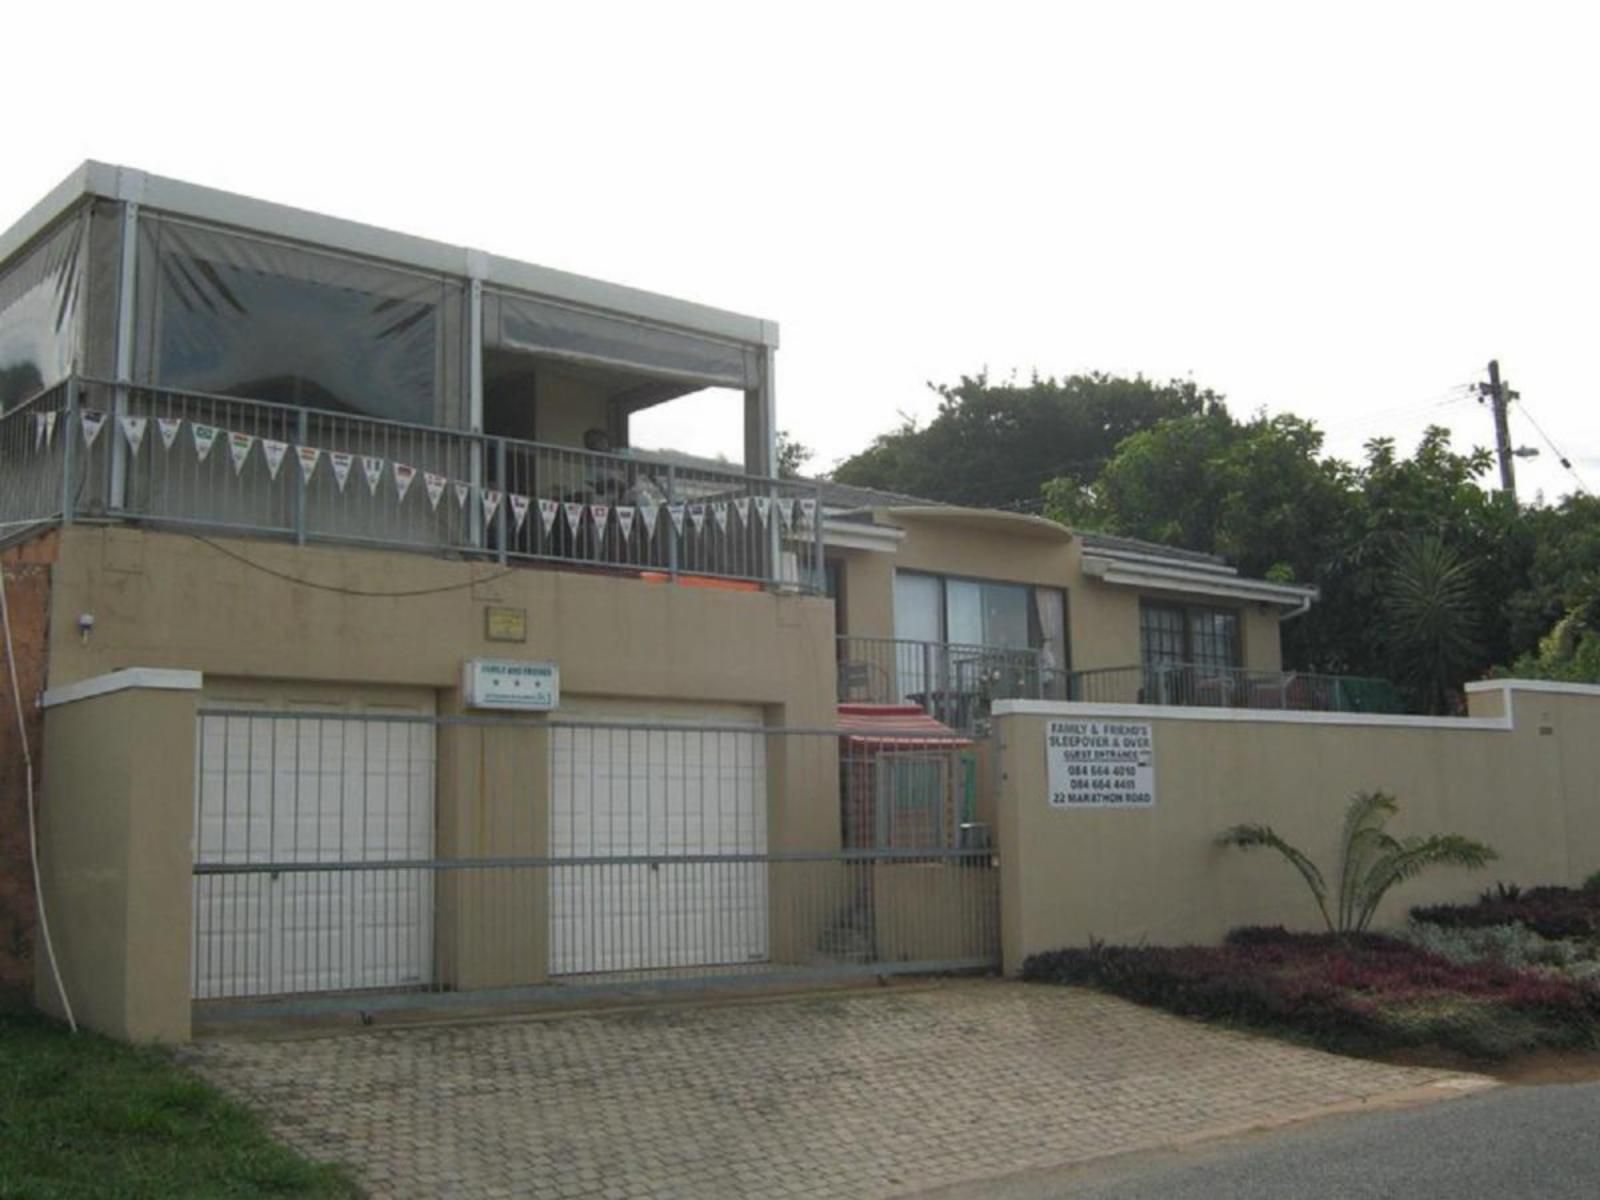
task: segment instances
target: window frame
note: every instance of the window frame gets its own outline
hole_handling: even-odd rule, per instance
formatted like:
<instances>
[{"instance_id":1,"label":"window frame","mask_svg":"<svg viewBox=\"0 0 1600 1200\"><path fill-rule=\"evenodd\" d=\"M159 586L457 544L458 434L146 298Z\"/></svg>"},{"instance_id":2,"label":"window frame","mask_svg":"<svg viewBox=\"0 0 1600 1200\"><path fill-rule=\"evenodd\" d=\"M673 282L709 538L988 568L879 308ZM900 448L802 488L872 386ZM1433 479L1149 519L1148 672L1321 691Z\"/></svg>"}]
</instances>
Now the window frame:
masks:
<instances>
[{"instance_id":1,"label":"window frame","mask_svg":"<svg viewBox=\"0 0 1600 1200\"><path fill-rule=\"evenodd\" d=\"M1188 667L1224 668L1238 670L1244 668L1244 613L1241 608L1219 605L1154 599L1140 597L1140 667L1146 669L1155 665L1148 654L1149 636L1148 615L1153 612L1178 613L1182 639L1182 657L1173 664ZM1222 664L1210 659L1203 661L1195 656L1193 618L1198 615L1224 615L1234 619L1230 661Z\"/></svg>"},{"instance_id":2,"label":"window frame","mask_svg":"<svg viewBox=\"0 0 1600 1200\"><path fill-rule=\"evenodd\" d=\"M1031 644L1023 649L1034 651L1042 650L1047 639L1038 621L1037 592L1054 591L1061 597L1062 628L1060 634L1062 662L1053 668L1063 673L1071 670L1071 652L1070 593L1066 587L1024 581L896 567L893 577L912 576L935 580L938 584L939 597L938 614L939 644L944 645L972 643L952 643L950 639L949 616L949 585L952 581L1020 588L1025 592L1029 627L1029 639ZM898 615L895 611L895 639L901 640ZM977 643L987 648L990 643Z\"/></svg>"}]
</instances>

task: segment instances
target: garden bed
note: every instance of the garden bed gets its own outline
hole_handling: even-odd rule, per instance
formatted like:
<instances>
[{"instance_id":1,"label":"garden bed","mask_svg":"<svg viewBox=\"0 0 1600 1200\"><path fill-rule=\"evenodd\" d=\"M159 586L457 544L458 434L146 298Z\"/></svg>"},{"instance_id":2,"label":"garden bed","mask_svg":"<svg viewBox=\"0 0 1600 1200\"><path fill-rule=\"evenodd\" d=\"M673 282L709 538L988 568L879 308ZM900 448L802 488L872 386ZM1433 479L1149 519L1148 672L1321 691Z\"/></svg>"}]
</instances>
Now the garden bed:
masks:
<instances>
[{"instance_id":1,"label":"garden bed","mask_svg":"<svg viewBox=\"0 0 1600 1200\"><path fill-rule=\"evenodd\" d=\"M1592 1048L1600 1043L1600 988L1585 982L1493 961L1463 963L1399 938L1377 935L1290 934L1280 929L1247 928L1234 931L1221 947L1144 948L1097 945L1036 955L1024 962L1023 975L1028 980L1090 986L1171 1012L1258 1029L1344 1053L1373 1055L1429 1048L1482 1060L1545 1049Z\"/></svg>"}]
</instances>

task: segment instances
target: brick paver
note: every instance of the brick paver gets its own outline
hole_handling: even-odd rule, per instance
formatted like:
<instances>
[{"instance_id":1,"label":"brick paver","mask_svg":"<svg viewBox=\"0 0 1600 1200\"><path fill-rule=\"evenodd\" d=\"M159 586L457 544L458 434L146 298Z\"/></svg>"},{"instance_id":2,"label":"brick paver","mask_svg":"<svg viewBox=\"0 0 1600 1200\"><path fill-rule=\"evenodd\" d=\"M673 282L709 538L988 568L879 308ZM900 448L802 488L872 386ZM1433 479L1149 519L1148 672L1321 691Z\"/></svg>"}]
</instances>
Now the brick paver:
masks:
<instances>
[{"instance_id":1,"label":"brick paver","mask_svg":"<svg viewBox=\"0 0 1600 1200\"><path fill-rule=\"evenodd\" d=\"M868 994L357 1033L289 1041L227 1040L197 1044L185 1056L208 1079L264 1111L278 1135L314 1158L349 1163L374 1197L781 1197L888 1196L1157 1146L1289 1119L1439 1082L1443 1073L1348 1059L1199 1025L1077 989L985 981Z\"/></svg>"}]
</instances>

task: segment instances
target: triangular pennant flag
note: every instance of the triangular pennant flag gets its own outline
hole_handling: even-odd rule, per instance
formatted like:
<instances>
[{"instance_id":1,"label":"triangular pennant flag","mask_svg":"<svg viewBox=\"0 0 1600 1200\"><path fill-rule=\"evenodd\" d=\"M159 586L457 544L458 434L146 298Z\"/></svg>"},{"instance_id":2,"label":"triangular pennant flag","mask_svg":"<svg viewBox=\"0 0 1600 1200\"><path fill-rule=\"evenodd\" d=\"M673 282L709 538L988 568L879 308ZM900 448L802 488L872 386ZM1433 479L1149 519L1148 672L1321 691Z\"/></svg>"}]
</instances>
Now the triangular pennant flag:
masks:
<instances>
[{"instance_id":1,"label":"triangular pennant flag","mask_svg":"<svg viewBox=\"0 0 1600 1200\"><path fill-rule=\"evenodd\" d=\"M728 507L726 502L712 502L711 509L712 515L719 531L726 532L728 524Z\"/></svg>"},{"instance_id":2,"label":"triangular pennant flag","mask_svg":"<svg viewBox=\"0 0 1600 1200\"><path fill-rule=\"evenodd\" d=\"M761 523L765 525L769 518L769 514L771 503L770 497L764 496L755 496L753 500L757 515Z\"/></svg>"},{"instance_id":3,"label":"triangular pennant flag","mask_svg":"<svg viewBox=\"0 0 1600 1200\"><path fill-rule=\"evenodd\" d=\"M395 462L392 469L398 501L403 503L406 495L417 473L416 468L406 464Z\"/></svg>"},{"instance_id":4,"label":"triangular pennant flag","mask_svg":"<svg viewBox=\"0 0 1600 1200\"><path fill-rule=\"evenodd\" d=\"M165 450L171 449L179 433L182 422L182 418L156 417L159 434Z\"/></svg>"},{"instance_id":5,"label":"triangular pennant flag","mask_svg":"<svg viewBox=\"0 0 1600 1200\"><path fill-rule=\"evenodd\" d=\"M195 423L191 423L191 430L198 460L202 462L206 460L221 431L217 427Z\"/></svg>"},{"instance_id":6,"label":"triangular pennant flag","mask_svg":"<svg viewBox=\"0 0 1600 1200\"><path fill-rule=\"evenodd\" d=\"M503 499L502 493L498 490L484 489L482 493L482 502L486 524L492 523Z\"/></svg>"},{"instance_id":7,"label":"triangular pennant flag","mask_svg":"<svg viewBox=\"0 0 1600 1200\"><path fill-rule=\"evenodd\" d=\"M228 432L230 454L237 474L242 473L242 469L256 440L254 435L238 432Z\"/></svg>"},{"instance_id":8,"label":"triangular pennant flag","mask_svg":"<svg viewBox=\"0 0 1600 1200\"><path fill-rule=\"evenodd\" d=\"M318 448L307 446L297 446L295 450L302 472L303 481L309 482L313 476L323 451Z\"/></svg>"},{"instance_id":9,"label":"triangular pennant flag","mask_svg":"<svg viewBox=\"0 0 1600 1200\"><path fill-rule=\"evenodd\" d=\"M776 506L783 525L786 529L793 525L794 517L794 498L779 498L776 502Z\"/></svg>"},{"instance_id":10,"label":"triangular pennant flag","mask_svg":"<svg viewBox=\"0 0 1600 1200\"><path fill-rule=\"evenodd\" d=\"M432 509L436 510L448 482L447 477L431 472L424 472L425 488Z\"/></svg>"},{"instance_id":11,"label":"triangular pennant flag","mask_svg":"<svg viewBox=\"0 0 1600 1200\"><path fill-rule=\"evenodd\" d=\"M376 496L376 490L384 472L385 460L381 457L363 455L361 460L364 476L368 484L370 493Z\"/></svg>"},{"instance_id":12,"label":"triangular pennant flag","mask_svg":"<svg viewBox=\"0 0 1600 1200\"><path fill-rule=\"evenodd\" d=\"M545 498L539 498L538 503L544 534L549 535L560 510L560 505L553 500Z\"/></svg>"},{"instance_id":13,"label":"triangular pennant flag","mask_svg":"<svg viewBox=\"0 0 1600 1200\"><path fill-rule=\"evenodd\" d=\"M636 513L634 508L630 506L618 506L615 511L618 525L624 545L629 541Z\"/></svg>"},{"instance_id":14,"label":"triangular pennant flag","mask_svg":"<svg viewBox=\"0 0 1600 1200\"><path fill-rule=\"evenodd\" d=\"M748 525L749 521L749 513L750 501L749 497L739 497L734 500L733 504L736 511L742 524Z\"/></svg>"},{"instance_id":15,"label":"triangular pennant flag","mask_svg":"<svg viewBox=\"0 0 1600 1200\"><path fill-rule=\"evenodd\" d=\"M813 520L816 512L817 502L814 497L803 497L798 500L799 513L802 524L809 526Z\"/></svg>"},{"instance_id":16,"label":"triangular pennant flag","mask_svg":"<svg viewBox=\"0 0 1600 1200\"><path fill-rule=\"evenodd\" d=\"M348 452L336 451L329 450L327 454L339 491L343 493L354 462L354 455Z\"/></svg>"},{"instance_id":17,"label":"triangular pennant flag","mask_svg":"<svg viewBox=\"0 0 1600 1200\"><path fill-rule=\"evenodd\" d=\"M107 413L99 410L84 410L81 414L81 424L86 446L92 447L98 435L106 420Z\"/></svg>"},{"instance_id":18,"label":"triangular pennant flag","mask_svg":"<svg viewBox=\"0 0 1600 1200\"><path fill-rule=\"evenodd\" d=\"M142 445L148 425L148 418L141 416L124 415L119 418L120 427L133 455L137 457Z\"/></svg>"},{"instance_id":19,"label":"triangular pennant flag","mask_svg":"<svg viewBox=\"0 0 1600 1200\"><path fill-rule=\"evenodd\" d=\"M263 438L261 444L264 458L268 466L270 477L275 480L289 447L287 443L273 439Z\"/></svg>"},{"instance_id":20,"label":"triangular pennant flag","mask_svg":"<svg viewBox=\"0 0 1600 1200\"><path fill-rule=\"evenodd\" d=\"M33 419L35 430L35 450L41 449L44 443L45 427L45 414L41 413L34 413Z\"/></svg>"},{"instance_id":21,"label":"triangular pennant flag","mask_svg":"<svg viewBox=\"0 0 1600 1200\"><path fill-rule=\"evenodd\" d=\"M645 528L645 534L646 538L653 537L656 527L660 507L653 501L646 500L638 506L638 515Z\"/></svg>"},{"instance_id":22,"label":"triangular pennant flag","mask_svg":"<svg viewBox=\"0 0 1600 1200\"><path fill-rule=\"evenodd\" d=\"M603 535L606 529L611 509L609 505L599 504L590 505L590 516L597 533Z\"/></svg>"},{"instance_id":23,"label":"triangular pennant flag","mask_svg":"<svg viewBox=\"0 0 1600 1200\"><path fill-rule=\"evenodd\" d=\"M519 532L525 520L529 507L529 500L528 496L512 493L509 497L509 501L514 520L514 532Z\"/></svg>"},{"instance_id":24,"label":"triangular pennant flag","mask_svg":"<svg viewBox=\"0 0 1600 1200\"><path fill-rule=\"evenodd\" d=\"M675 531L682 533L685 511L685 506L683 502L669 502L666 506L669 518Z\"/></svg>"},{"instance_id":25,"label":"triangular pennant flag","mask_svg":"<svg viewBox=\"0 0 1600 1200\"><path fill-rule=\"evenodd\" d=\"M457 481L453 483L453 493L459 506L465 507L470 494L472 485L465 482Z\"/></svg>"},{"instance_id":26,"label":"triangular pennant flag","mask_svg":"<svg viewBox=\"0 0 1600 1200\"><path fill-rule=\"evenodd\" d=\"M702 532L706 517L706 506L702 503L696 503L688 506L688 513L696 533Z\"/></svg>"},{"instance_id":27,"label":"triangular pennant flag","mask_svg":"<svg viewBox=\"0 0 1600 1200\"><path fill-rule=\"evenodd\" d=\"M44 414L45 448L50 449L53 444L53 435L58 419L58 412L52 411Z\"/></svg>"},{"instance_id":28,"label":"triangular pennant flag","mask_svg":"<svg viewBox=\"0 0 1600 1200\"><path fill-rule=\"evenodd\" d=\"M563 507L569 528L575 537L578 533L585 506L581 503L571 502L564 502Z\"/></svg>"}]
</instances>

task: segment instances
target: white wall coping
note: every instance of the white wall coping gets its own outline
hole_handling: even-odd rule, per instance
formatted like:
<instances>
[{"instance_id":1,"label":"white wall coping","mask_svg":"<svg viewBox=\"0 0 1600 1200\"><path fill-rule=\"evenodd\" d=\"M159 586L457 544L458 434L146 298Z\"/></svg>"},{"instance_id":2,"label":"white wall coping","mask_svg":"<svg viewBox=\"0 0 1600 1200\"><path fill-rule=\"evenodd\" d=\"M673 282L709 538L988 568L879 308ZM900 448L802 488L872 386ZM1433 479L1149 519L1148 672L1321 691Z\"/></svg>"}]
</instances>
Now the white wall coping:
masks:
<instances>
[{"instance_id":1,"label":"white wall coping","mask_svg":"<svg viewBox=\"0 0 1600 1200\"><path fill-rule=\"evenodd\" d=\"M1427 729L1454 731L1508 731L1515 727L1510 715L1487 718L1317 712L1286 710L1191 707L1164 705L1017 700L995 702L991 710L995 716L1090 717L1108 717L1126 720L1169 720L1223 723L1244 723Z\"/></svg>"},{"instance_id":2,"label":"white wall coping","mask_svg":"<svg viewBox=\"0 0 1600 1200\"><path fill-rule=\"evenodd\" d=\"M134 667L103 674L45 691L42 702L46 709L125 690L141 689L199 691L202 686L202 672L192 670Z\"/></svg>"},{"instance_id":3,"label":"white wall coping","mask_svg":"<svg viewBox=\"0 0 1600 1200\"><path fill-rule=\"evenodd\" d=\"M1472 694L1500 691L1504 692L1519 691L1559 694L1600 698L1600 685L1572 683L1546 680L1509 678L1470 682L1465 685L1465 692Z\"/></svg>"}]
</instances>

